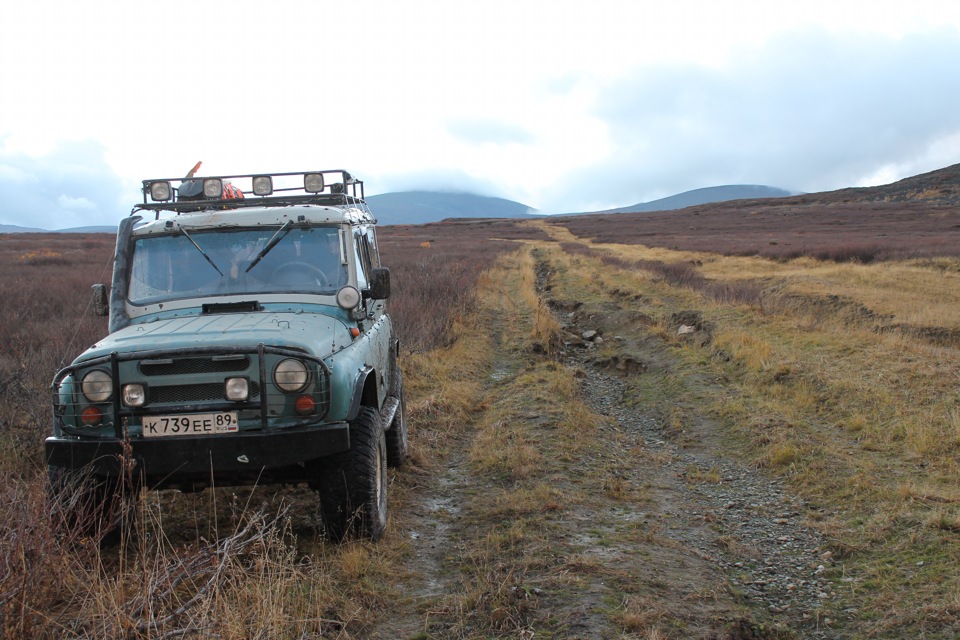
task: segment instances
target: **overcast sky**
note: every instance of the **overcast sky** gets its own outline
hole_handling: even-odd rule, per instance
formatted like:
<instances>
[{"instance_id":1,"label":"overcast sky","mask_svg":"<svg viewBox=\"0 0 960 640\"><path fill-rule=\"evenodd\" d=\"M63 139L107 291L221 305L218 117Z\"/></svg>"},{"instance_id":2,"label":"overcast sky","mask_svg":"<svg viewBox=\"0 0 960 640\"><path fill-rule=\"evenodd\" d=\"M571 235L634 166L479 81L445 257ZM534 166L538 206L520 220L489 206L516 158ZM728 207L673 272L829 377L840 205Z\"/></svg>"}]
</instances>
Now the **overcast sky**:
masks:
<instances>
[{"instance_id":1,"label":"overcast sky","mask_svg":"<svg viewBox=\"0 0 960 640\"><path fill-rule=\"evenodd\" d=\"M0 49L4 66L0 107L0 223L51 229L115 223L139 200L141 179L182 175L199 159L205 175L346 168L365 181L368 195L411 189L462 190L516 200L545 212L573 212L630 205L701 187L725 184L763 184L802 192L879 184L960 162L960 3L953 0L850 1L592 0L385 1L166 1L162 2L33 0L6 7Z\"/></svg>"}]
</instances>

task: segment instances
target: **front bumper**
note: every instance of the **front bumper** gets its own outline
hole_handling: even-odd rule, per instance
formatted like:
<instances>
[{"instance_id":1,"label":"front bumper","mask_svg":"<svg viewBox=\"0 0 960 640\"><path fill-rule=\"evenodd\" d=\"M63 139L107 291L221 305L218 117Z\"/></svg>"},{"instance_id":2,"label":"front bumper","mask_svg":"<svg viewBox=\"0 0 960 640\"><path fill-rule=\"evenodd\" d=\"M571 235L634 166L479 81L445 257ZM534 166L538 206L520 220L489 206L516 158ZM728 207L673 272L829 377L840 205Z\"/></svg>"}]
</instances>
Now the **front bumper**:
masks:
<instances>
[{"instance_id":1,"label":"front bumper","mask_svg":"<svg viewBox=\"0 0 960 640\"><path fill-rule=\"evenodd\" d=\"M46 458L50 466L88 470L98 476L115 476L122 473L125 448L134 464L134 473L145 480L148 486L156 488L183 488L205 486L233 486L264 483L309 481L313 475L307 464L329 455L349 450L349 425L345 422L280 430L243 432L210 436L186 436L146 439L138 437L123 441L116 439L89 439L69 437L50 437L45 440Z\"/></svg>"}]
</instances>

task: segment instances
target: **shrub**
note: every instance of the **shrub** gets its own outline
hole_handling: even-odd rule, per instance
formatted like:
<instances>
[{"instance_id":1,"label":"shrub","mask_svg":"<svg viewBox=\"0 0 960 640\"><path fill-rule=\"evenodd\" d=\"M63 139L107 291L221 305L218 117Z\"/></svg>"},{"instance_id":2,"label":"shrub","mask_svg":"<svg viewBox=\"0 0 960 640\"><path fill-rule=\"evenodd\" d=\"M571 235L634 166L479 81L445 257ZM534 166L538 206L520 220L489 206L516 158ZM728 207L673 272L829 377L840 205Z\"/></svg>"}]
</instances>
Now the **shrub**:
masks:
<instances>
[{"instance_id":1,"label":"shrub","mask_svg":"<svg viewBox=\"0 0 960 640\"><path fill-rule=\"evenodd\" d=\"M492 265L501 253L516 249L516 244L500 237L546 237L541 231L518 227L508 219L470 222L452 221L416 226L399 225L380 228L378 235L383 265L390 267L392 288L390 311L403 347L411 352L421 352L449 344L453 337L450 329L454 321L475 306L475 284L480 274Z\"/></svg>"}]
</instances>

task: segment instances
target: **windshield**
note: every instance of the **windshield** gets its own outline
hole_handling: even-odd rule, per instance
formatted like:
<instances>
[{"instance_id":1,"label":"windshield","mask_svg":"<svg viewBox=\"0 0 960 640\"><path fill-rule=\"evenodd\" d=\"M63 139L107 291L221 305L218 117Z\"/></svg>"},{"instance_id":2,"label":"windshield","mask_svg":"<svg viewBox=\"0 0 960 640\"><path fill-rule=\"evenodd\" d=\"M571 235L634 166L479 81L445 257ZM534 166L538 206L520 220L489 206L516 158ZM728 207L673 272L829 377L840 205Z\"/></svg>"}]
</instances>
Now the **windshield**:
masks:
<instances>
[{"instance_id":1,"label":"windshield","mask_svg":"<svg viewBox=\"0 0 960 640\"><path fill-rule=\"evenodd\" d=\"M181 230L171 235L145 237L135 240L128 294L131 303L140 305L178 299L225 295L287 292L320 293L334 293L347 282L338 227L291 228L274 226L254 229L195 231L185 233Z\"/></svg>"}]
</instances>

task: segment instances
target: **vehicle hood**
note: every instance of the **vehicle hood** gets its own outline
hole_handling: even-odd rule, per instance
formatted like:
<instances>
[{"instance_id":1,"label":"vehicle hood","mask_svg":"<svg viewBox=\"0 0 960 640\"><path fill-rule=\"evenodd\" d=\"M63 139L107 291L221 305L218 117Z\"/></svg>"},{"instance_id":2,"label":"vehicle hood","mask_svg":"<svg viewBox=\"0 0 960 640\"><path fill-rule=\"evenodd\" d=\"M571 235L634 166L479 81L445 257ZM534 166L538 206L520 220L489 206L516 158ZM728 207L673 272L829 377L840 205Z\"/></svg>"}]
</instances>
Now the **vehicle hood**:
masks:
<instances>
[{"instance_id":1,"label":"vehicle hood","mask_svg":"<svg viewBox=\"0 0 960 640\"><path fill-rule=\"evenodd\" d=\"M209 315L172 318L128 326L106 337L78 357L76 362L110 354L182 348L256 346L261 342L268 346L303 350L312 355L325 357L350 345L353 340L345 324L340 320L316 313L260 312L254 313Z\"/></svg>"}]
</instances>

